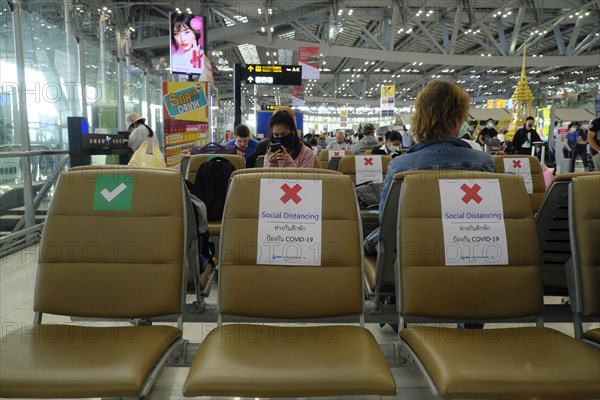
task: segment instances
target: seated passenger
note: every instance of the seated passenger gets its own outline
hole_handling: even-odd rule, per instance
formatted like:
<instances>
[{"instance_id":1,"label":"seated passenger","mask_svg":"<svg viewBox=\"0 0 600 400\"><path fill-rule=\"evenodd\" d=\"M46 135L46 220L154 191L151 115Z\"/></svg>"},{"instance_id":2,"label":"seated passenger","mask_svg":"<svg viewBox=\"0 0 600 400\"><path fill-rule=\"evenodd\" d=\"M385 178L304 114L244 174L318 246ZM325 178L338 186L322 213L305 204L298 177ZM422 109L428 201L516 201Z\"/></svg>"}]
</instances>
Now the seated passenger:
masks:
<instances>
[{"instance_id":1,"label":"seated passenger","mask_svg":"<svg viewBox=\"0 0 600 400\"><path fill-rule=\"evenodd\" d=\"M253 168L256 166L256 162L259 156L266 155L268 148L270 144L270 138L268 137L259 142L257 146L255 151L246 159L246 168ZM294 111L290 107L286 106L281 106L274 112L284 111L288 113L292 118L294 122L294 126L296 126L296 115ZM303 139L303 142L307 147L312 148L311 143Z\"/></svg>"},{"instance_id":2,"label":"seated passenger","mask_svg":"<svg viewBox=\"0 0 600 400\"><path fill-rule=\"evenodd\" d=\"M379 209L381 220L386 197L395 173L413 170L470 170L495 172L495 165L492 156L484 152L475 150L465 141L458 138L463 123L466 119L469 108L469 95L458 86L448 81L435 81L429 82L417 96L415 104L415 112L412 123L416 144L401 157L397 157L390 162L382 191ZM376 248L379 238L379 229L375 229L365 240L364 246L366 255L373 255L377 253Z\"/></svg>"},{"instance_id":3,"label":"seated passenger","mask_svg":"<svg viewBox=\"0 0 600 400\"><path fill-rule=\"evenodd\" d=\"M469 170L495 172L495 164L492 156L484 152L473 149L468 143L458 137L469 109L469 96L465 91L455 84L445 81L434 80L428 83L422 91L417 95L411 127L417 144L401 157L394 158L388 166L387 173L382 192L379 209L381 219L386 198L395 174L399 172L414 170ZM376 246L379 240L379 228L371 233L365 240L364 246L366 254L376 255ZM462 324L458 327L465 328L482 328L482 324ZM388 303L395 303L395 299L389 298Z\"/></svg>"},{"instance_id":4,"label":"seated passenger","mask_svg":"<svg viewBox=\"0 0 600 400\"><path fill-rule=\"evenodd\" d=\"M253 154L257 147L260 141L250 137L251 135L249 128L245 124L240 124L234 128L234 136L235 138L227 142L226 145L235 145L237 154L243 156L246 161Z\"/></svg>"},{"instance_id":5,"label":"seated passenger","mask_svg":"<svg viewBox=\"0 0 600 400\"><path fill-rule=\"evenodd\" d=\"M492 156L483 152L474 150L469 144L458 138L462 123L466 121L469 108L469 95L457 85L446 81L435 80L428 83L422 91L417 95L411 127L417 144L401 157L393 159L389 164L380 202L379 210L381 215L387 194L395 174L399 172L414 170L470 170L495 172L495 165Z\"/></svg>"},{"instance_id":6,"label":"seated passenger","mask_svg":"<svg viewBox=\"0 0 600 400\"><path fill-rule=\"evenodd\" d=\"M377 139L374 135L375 131L374 125L370 123L365 124L362 133L364 137L360 138L360 132L359 135L360 140L351 146L350 150L355 154L360 154L364 153L372 148L379 143Z\"/></svg>"},{"instance_id":7,"label":"seated passenger","mask_svg":"<svg viewBox=\"0 0 600 400\"><path fill-rule=\"evenodd\" d=\"M290 115L284 111L278 111L274 113L269 121L269 125L271 132L271 136L267 153L265 158L264 167L285 167L308 168L314 167L314 155L312 149L304 144L299 138L294 121Z\"/></svg>"},{"instance_id":8,"label":"seated passenger","mask_svg":"<svg viewBox=\"0 0 600 400\"><path fill-rule=\"evenodd\" d=\"M334 141L330 141L327 145L327 149L332 150L349 149L349 147L345 140L345 132L342 130L338 130L335 135L335 139Z\"/></svg>"},{"instance_id":9,"label":"seated passenger","mask_svg":"<svg viewBox=\"0 0 600 400\"><path fill-rule=\"evenodd\" d=\"M372 150L371 154L387 155L395 157L401 154L399 152L402 148L402 137L398 131L387 131L385 137L385 143L380 146L375 146Z\"/></svg>"}]
</instances>

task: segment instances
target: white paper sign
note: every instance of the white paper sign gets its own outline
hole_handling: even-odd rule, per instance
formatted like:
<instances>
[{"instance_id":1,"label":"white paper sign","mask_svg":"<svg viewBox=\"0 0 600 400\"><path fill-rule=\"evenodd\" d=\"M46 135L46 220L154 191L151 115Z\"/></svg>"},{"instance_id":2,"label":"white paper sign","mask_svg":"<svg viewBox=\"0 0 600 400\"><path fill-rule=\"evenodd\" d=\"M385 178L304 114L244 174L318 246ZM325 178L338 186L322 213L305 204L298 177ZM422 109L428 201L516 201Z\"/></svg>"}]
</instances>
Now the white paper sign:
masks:
<instances>
[{"instance_id":1,"label":"white paper sign","mask_svg":"<svg viewBox=\"0 0 600 400\"><path fill-rule=\"evenodd\" d=\"M524 180L527 192L529 194L533 193L533 187L530 162L528 158L503 158L504 165L504 169L505 173L516 174L514 175L522 176Z\"/></svg>"},{"instance_id":2,"label":"white paper sign","mask_svg":"<svg viewBox=\"0 0 600 400\"><path fill-rule=\"evenodd\" d=\"M329 162L333 157L341 157L345 156L345 150L341 149L342 150L328 150L328 158Z\"/></svg>"},{"instance_id":3,"label":"white paper sign","mask_svg":"<svg viewBox=\"0 0 600 400\"><path fill-rule=\"evenodd\" d=\"M364 155L366 156L355 156L355 164L356 180L356 184L373 181L374 182L379 182L383 181L383 170L382 165L381 156Z\"/></svg>"},{"instance_id":4,"label":"white paper sign","mask_svg":"<svg viewBox=\"0 0 600 400\"><path fill-rule=\"evenodd\" d=\"M261 179L259 213L257 253L257 263L270 265L298 265L321 266L322 186L322 181L304 180Z\"/></svg>"},{"instance_id":5,"label":"white paper sign","mask_svg":"<svg viewBox=\"0 0 600 400\"><path fill-rule=\"evenodd\" d=\"M495 179L478 179L466 180L439 180L440 189L444 242L445 266L475 265L508 265L508 249L499 181Z\"/></svg>"}]
</instances>

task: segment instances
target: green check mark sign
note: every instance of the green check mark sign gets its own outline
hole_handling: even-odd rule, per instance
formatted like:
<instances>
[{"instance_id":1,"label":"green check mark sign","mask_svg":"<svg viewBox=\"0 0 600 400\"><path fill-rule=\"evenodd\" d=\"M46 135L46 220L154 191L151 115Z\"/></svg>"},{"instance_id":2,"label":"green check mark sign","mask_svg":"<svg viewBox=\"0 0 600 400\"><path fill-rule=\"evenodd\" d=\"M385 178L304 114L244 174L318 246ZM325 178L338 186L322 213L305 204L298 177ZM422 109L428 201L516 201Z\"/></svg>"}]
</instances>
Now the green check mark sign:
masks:
<instances>
[{"instance_id":1,"label":"green check mark sign","mask_svg":"<svg viewBox=\"0 0 600 400\"><path fill-rule=\"evenodd\" d=\"M97 176L94 194L93 211L102 211L106 210L115 211L131 211L133 188L134 181L132 176Z\"/></svg>"}]
</instances>

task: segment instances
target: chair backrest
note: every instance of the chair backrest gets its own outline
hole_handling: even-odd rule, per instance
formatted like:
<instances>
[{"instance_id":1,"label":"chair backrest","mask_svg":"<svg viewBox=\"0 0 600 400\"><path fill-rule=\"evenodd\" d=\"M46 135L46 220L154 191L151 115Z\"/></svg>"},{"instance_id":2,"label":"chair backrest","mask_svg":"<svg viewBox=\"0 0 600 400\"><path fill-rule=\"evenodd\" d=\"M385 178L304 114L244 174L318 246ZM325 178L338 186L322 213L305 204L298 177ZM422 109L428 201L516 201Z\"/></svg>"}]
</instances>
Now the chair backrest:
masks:
<instances>
[{"instance_id":1,"label":"chair backrest","mask_svg":"<svg viewBox=\"0 0 600 400\"><path fill-rule=\"evenodd\" d=\"M413 171L405 176L401 189L397 246L398 295L397 300L400 313L404 315L452 320L497 319L539 316L543 312L542 292L537 241L531 207L523 207L522 203L529 204L522 177L500 174L469 171ZM445 242L442 215L442 203L440 185L440 180L446 180L445 184L462 189L493 185L498 180L501 197L501 206L491 206L494 214L503 213L507 248L494 244L490 246L490 257L496 250L498 256L507 255L507 265L482 265L474 253L472 257L456 251L457 242L464 241L463 237L455 238L453 242ZM486 233L491 226L477 223L470 227L466 227L467 231L482 232L478 239L474 237L471 247L477 246L476 241L499 240ZM467 260L466 265L447 265L447 257L463 260L464 255ZM462 202L480 203L482 199L473 201L465 195ZM482 193L488 205L489 193ZM466 218L463 216L445 215L445 217ZM444 197L445 202L453 200Z\"/></svg>"},{"instance_id":2,"label":"chair backrest","mask_svg":"<svg viewBox=\"0 0 600 400\"><path fill-rule=\"evenodd\" d=\"M349 150L332 150L324 149L320 151L319 156L320 167L324 169L327 169L329 165L330 160L329 153L331 151L338 151L342 156L345 155L352 155L352 152Z\"/></svg>"},{"instance_id":3,"label":"chair backrest","mask_svg":"<svg viewBox=\"0 0 600 400\"><path fill-rule=\"evenodd\" d=\"M61 174L48 213L42 236L34 297L34 312L85 317L140 318L181 313L183 292L182 288L185 251L185 220L183 183L178 171L139 168L79 167Z\"/></svg>"},{"instance_id":4,"label":"chair backrest","mask_svg":"<svg viewBox=\"0 0 600 400\"><path fill-rule=\"evenodd\" d=\"M542 280L544 287L544 294L549 295L568 296L567 283L565 273L565 265L571 257L571 248L568 219L569 213L569 185L573 177L593 174L581 172L581 173L560 174L555 177L543 200L535 219L540 249L542 272ZM600 172L592 173L600 177Z\"/></svg>"},{"instance_id":5,"label":"chair backrest","mask_svg":"<svg viewBox=\"0 0 600 400\"><path fill-rule=\"evenodd\" d=\"M236 170L245 168L245 161L243 156L230 154L196 154L190 156L190 160L188 166L187 180L193 183L195 182L197 172L199 167L206 162L214 158L220 157L226 159L231 162Z\"/></svg>"},{"instance_id":6,"label":"chair backrest","mask_svg":"<svg viewBox=\"0 0 600 400\"><path fill-rule=\"evenodd\" d=\"M507 170L505 167L505 160L509 160L511 165L514 161L517 165L521 165L523 166L521 174L531 174L531 180L528 184L526 179L526 185L531 186L528 190L530 202L534 213L538 211L545 195L546 189L542 167L537 157L524 155L495 155L494 159L496 167L496 171L499 173L513 172ZM524 159L528 160L529 169L526 168L526 163L519 163L519 159ZM513 170L518 174L519 169Z\"/></svg>"},{"instance_id":7,"label":"chair backrest","mask_svg":"<svg viewBox=\"0 0 600 400\"><path fill-rule=\"evenodd\" d=\"M396 174L390 188L384 206L383 213L381 219L377 258L376 284L375 291L376 301L378 300L382 283L390 284L395 284L395 273L394 269L397 252L396 246L398 207L402 182L405 174Z\"/></svg>"},{"instance_id":8,"label":"chair backrest","mask_svg":"<svg viewBox=\"0 0 600 400\"><path fill-rule=\"evenodd\" d=\"M249 169L234 173L229 189L221 233L219 283L219 312L223 314L278 318L305 318L360 314L363 309L362 264L362 235L356 197L350 178L329 170L311 169ZM267 245L257 246L258 237L260 190L262 181L271 182L275 179L284 179L291 186L307 181L322 182L321 243L315 243L313 255L320 254L321 266L257 265L257 251L270 251Z\"/></svg>"},{"instance_id":9,"label":"chair backrest","mask_svg":"<svg viewBox=\"0 0 600 400\"><path fill-rule=\"evenodd\" d=\"M356 176L355 155L348 155L342 157L340 161L338 171L345 175L347 175L351 177L353 183L357 182L356 181ZM382 155L372 155L372 157L381 157L382 165L382 179L385 179L387 168L392 159L392 156Z\"/></svg>"},{"instance_id":10,"label":"chair backrest","mask_svg":"<svg viewBox=\"0 0 600 400\"><path fill-rule=\"evenodd\" d=\"M582 176L573 178L570 185L569 208L569 219L571 243L573 251L574 281L575 290L570 292L575 301L572 305L577 313L587 317L600 317L600 252L597 247L600 236L600 175L593 176Z\"/></svg>"},{"instance_id":11,"label":"chair backrest","mask_svg":"<svg viewBox=\"0 0 600 400\"><path fill-rule=\"evenodd\" d=\"M320 161L319 163L319 159L315 154L314 159L314 165L313 163L314 168L321 168Z\"/></svg>"}]
</instances>

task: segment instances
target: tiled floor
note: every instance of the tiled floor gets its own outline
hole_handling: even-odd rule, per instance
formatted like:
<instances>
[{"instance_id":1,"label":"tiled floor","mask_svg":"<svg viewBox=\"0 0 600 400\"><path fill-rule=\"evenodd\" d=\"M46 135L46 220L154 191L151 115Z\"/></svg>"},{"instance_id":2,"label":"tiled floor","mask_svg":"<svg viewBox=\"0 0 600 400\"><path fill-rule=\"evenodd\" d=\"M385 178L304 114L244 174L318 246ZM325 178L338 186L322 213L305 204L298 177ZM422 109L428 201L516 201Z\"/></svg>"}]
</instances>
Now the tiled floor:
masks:
<instances>
[{"instance_id":1,"label":"tiled floor","mask_svg":"<svg viewBox=\"0 0 600 400\"><path fill-rule=\"evenodd\" d=\"M0 324L2 328L2 336L15 326L30 325L33 320L33 295L36 271L37 251L37 244L0 260ZM392 368L398 388L398 396L389 398L406 399L434 399L416 366L404 366ZM168 367L163 370L148 399L159 400L183 398L181 390L189 368L182 367ZM200 343L206 335L216 324L208 323L186 323L184 327L184 337L192 343ZM366 325L374 334L380 344L389 344L395 340L396 336L388 325L382 329L375 324ZM44 315L44 322L50 322L71 323L67 317ZM572 326L568 324L548 324L572 336ZM212 297L215 297L216 290L212 290ZM214 298L209 298L209 302L215 302ZM380 396L373 396L368 398L376 399Z\"/></svg>"}]
</instances>

